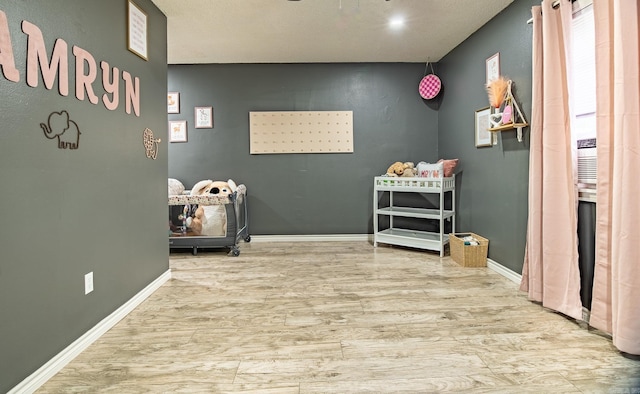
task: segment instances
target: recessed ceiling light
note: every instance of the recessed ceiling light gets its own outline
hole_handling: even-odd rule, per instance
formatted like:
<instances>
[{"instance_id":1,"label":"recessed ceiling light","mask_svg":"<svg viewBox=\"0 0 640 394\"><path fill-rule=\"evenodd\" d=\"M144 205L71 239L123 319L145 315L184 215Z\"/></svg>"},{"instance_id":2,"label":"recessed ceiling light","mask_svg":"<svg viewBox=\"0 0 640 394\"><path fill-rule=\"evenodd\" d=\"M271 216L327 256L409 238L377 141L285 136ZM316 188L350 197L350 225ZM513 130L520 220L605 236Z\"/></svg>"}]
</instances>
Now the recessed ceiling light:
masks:
<instances>
[{"instance_id":1,"label":"recessed ceiling light","mask_svg":"<svg viewBox=\"0 0 640 394\"><path fill-rule=\"evenodd\" d=\"M389 26L393 29L399 29L403 27L405 23L405 21L404 17L400 16L398 16L391 18L389 21Z\"/></svg>"}]
</instances>

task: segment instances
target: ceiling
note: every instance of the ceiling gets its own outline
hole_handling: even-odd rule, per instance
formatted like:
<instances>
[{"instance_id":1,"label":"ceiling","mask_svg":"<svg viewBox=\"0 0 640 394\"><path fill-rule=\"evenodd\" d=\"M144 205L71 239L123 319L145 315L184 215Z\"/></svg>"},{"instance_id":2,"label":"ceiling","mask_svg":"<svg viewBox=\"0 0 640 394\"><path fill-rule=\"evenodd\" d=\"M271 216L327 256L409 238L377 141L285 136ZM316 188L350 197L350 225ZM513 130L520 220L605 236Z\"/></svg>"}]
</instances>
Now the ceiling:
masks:
<instances>
[{"instance_id":1,"label":"ceiling","mask_svg":"<svg viewBox=\"0 0 640 394\"><path fill-rule=\"evenodd\" d=\"M168 64L219 63L331 63L354 62L436 62L510 4L513 0L252 0L151 0L167 16L168 30ZM389 26L389 19L397 17L405 18L404 25L395 29Z\"/></svg>"}]
</instances>

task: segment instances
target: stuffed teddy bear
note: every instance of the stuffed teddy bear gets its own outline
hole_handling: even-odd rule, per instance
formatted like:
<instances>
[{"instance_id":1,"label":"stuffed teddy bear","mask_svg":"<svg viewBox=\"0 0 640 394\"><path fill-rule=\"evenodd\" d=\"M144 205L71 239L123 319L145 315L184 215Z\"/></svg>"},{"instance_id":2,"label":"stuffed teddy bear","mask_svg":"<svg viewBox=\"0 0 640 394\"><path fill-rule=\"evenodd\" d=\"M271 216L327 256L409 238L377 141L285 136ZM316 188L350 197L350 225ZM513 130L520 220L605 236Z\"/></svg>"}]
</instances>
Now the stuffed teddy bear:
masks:
<instances>
[{"instance_id":1,"label":"stuffed teddy bear","mask_svg":"<svg viewBox=\"0 0 640 394\"><path fill-rule=\"evenodd\" d=\"M394 177L413 177L417 175L417 170L414 166L414 162L404 162L406 163L398 162L394 162L388 169L386 175Z\"/></svg>"},{"instance_id":2,"label":"stuffed teddy bear","mask_svg":"<svg viewBox=\"0 0 640 394\"><path fill-rule=\"evenodd\" d=\"M225 205L199 205L195 212L187 218L187 227L191 230L194 235L223 236L226 235L227 222ZM203 180L195 184L190 193L192 195L216 195L226 197L234 193L237 187L234 181L230 179L226 182L222 181Z\"/></svg>"},{"instance_id":3,"label":"stuffed teddy bear","mask_svg":"<svg viewBox=\"0 0 640 394\"><path fill-rule=\"evenodd\" d=\"M202 235L203 224L204 216L204 211L199 209L199 206L193 207L189 205L185 205L183 214L186 216L186 225L193 235ZM196 183L189 192L189 195L204 195L209 193L212 180L203 180Z\"/></svg>"},{"instance_id":4,"label":"stuffed teddy bear","mask_svg":"<svg viewBox=\"0 0 640 394\"><path fill-rule=\"evenodd\" d=\"M402 162L394 162L388 169L386 173L386 175L390 176L397 177L402 175L404 171L404 166Z\"/></svg>"},{"instance_id":5,"label":"stuffed teddy bear","mask_svg":"<svg viewBox=\"0 0 640 394\"><path fill-rule=\"evenodd\" d=\"M417 176L417 168L415 168L415 166L413 162L405 162L404 164L403 162L404 170L402 174L402 177L413 177Z\"/></svg>"}]
</instances>

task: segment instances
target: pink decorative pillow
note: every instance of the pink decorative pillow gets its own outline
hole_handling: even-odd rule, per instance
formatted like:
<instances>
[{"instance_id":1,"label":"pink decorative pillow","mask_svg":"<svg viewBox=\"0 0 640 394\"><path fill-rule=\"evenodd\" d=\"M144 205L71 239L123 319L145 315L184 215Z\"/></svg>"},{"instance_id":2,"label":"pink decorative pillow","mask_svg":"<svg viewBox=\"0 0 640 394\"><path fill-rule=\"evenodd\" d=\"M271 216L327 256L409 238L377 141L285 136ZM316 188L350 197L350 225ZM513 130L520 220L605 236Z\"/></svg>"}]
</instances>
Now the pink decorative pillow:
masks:
<instances>
[{"instance_id":1,"label":"pink decorative pillow","mask_svg":"<svg viewBox=\"0 0 640 394\"><path fill-rule=\"evenodd\" d=\"M453 175L455 167L457 166L459 159L441 159L437 162L439 163L443 163L444 173L444 177L450 177Z\"/></svg>"}]
</instances>

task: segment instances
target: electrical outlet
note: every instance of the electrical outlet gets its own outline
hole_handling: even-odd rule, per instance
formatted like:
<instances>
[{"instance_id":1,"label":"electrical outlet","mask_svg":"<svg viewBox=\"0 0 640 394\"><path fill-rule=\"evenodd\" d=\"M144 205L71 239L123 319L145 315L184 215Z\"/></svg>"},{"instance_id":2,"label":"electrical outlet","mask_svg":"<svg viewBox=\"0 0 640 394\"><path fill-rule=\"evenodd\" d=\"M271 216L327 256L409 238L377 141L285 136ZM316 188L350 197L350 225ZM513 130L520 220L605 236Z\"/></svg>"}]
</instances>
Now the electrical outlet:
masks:
<instances>
[{"instance_id":1,"label":"electrical outlet","mask_svg":"<svg viewBox=\"0 0 640 394\"><path fill-rule=\"evenodd\" d=\"M84 278L85 288L85 295L90 293L94 290L93 279L93 272L89 272L91 273L87 273Z\"/></svg>"}]
</instances>

